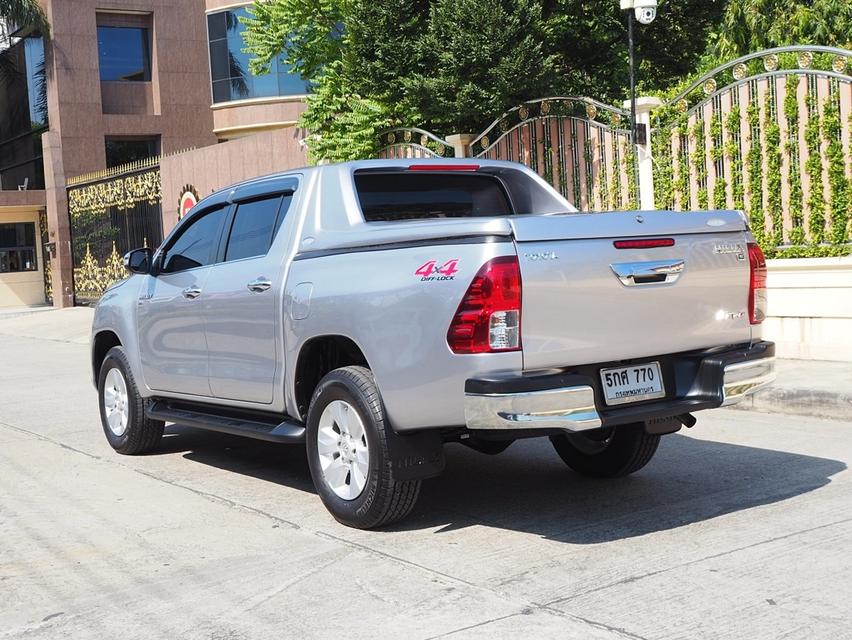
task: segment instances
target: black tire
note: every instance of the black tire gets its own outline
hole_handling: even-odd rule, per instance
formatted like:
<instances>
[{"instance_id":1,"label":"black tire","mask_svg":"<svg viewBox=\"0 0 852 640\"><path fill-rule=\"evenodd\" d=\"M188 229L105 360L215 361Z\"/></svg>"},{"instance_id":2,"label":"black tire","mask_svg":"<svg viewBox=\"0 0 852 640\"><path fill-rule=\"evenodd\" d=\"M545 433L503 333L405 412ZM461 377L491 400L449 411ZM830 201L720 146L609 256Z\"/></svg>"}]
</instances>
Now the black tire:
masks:
<instances>
[{"instance_id":1,"label":"black tire","mask_svg":"<svg viewBox=\"0 0 852 640\"><path fill-rule=\"evenodd\" d=\"M419 495L421 481L396 481L392 479L387 433L390 428L385 417L384 407L371 371L363 367L352 366L333 370L321 380L314 393L308 413L306 434L308 462L315 487L323 503L335 519L345 525L360 529L371 529L400 520L411 512ZM337 495L326 480L321 466L317 440L321 415L327 406L336 399L346 402L356 410L364 426L369 456L368 471L364 488L358 496L351 500L345 500Z\"/></svg>"},{"instance_id":2,"label":"black tire","mask_svg":"<svg viewBox=\"0 0 852 640\"><path fill-rule=\"evenodd\" d=\"M566 435L552 436L551 441L556 451L565 463L576 472L582 475L600 478L611 478L624 476L635 472L644 467L652 458L658 447L661 436L646 433L643 422L615 427L610 430Z\"/></svg>"},{"instance_id":3,"label":"black tire","mask_svg":"<svg viewBox=\"0 0 852 640\"><path fill-rule=\"evenodd\" d=\"M98 399L102 426L107 439L112 448L119 453L127 455L137 455L151 451L161 440L164 429L164 422L148 418L144 411L144 400L140 395L123 347L117 346L109 350L101 366L98 381ZM126 428L123 433L117 434L109 426L104 398L107 378L113 368L120 373L126 386L127 398L126 406L128 415Z\"/></svg>"}]
</instances>

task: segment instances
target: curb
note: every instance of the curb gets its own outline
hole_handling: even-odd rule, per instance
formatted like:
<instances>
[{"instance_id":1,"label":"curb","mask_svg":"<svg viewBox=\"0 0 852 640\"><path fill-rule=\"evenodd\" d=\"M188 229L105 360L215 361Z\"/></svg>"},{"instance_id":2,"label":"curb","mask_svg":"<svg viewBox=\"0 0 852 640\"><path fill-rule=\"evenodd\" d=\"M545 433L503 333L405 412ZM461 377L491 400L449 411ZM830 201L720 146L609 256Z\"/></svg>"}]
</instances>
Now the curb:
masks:
<instances>
[{"instance_id":1,"label":"curb","mask_svg":"<svg viewBox=\"0 0 852 640\"><path fill-rule=\"evenodd\" d=\"M55 310L53 306L47 306L43 307L35 307L31 309L24 309L12 311L6 311L0 310L0 321L10 319L41 314Z\"/></svg>"},{"instance_id":2,"label":"curb","mask_svg":"<svg viewBox=\"0 0 852 640\"><path fill-rule=\"evenodd\" d=\"M852 421L852 393L840 393L810 389L792 388L774 386L748 397L730 408L736 410L756 411L846 421Z\"/></svg>"}]
</instances>

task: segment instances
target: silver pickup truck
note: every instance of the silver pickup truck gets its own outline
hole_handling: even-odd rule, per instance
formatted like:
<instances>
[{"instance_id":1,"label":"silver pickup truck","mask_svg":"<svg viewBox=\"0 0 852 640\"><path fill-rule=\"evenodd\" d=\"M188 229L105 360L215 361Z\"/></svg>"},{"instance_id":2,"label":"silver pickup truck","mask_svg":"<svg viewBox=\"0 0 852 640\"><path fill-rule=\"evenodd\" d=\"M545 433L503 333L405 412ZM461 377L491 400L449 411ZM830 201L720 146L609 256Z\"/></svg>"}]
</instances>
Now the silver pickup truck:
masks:
<instances>
[{"instance_id":1,"label":"silver pickup truck","mask_svg":"<svg viewBox=\"0 0 852 640\"><path fill-rule=\"evenodd\" d=\"M240 183L203 199L155 251L139 248L124 257L131 276L108 290L98 305L93 324L92 363L104 432L112 448L123 454L139 454L155 448L168 422L282 443L304 443L318 496L338 521L368 529L395 521L410 513L424 479L442 472L444 443L458 442L488 454L500 453L516 439L549 436L559 456L577 473L609 478L632 473L650 462L661 436L695 424L694 412L736 402L774 379L774 344L760 340L765 308L766 263L741 213L732 211L579 213L534 172L515 163L460 160L382 160L306 168Z\"/></svg>"}]
</instances>

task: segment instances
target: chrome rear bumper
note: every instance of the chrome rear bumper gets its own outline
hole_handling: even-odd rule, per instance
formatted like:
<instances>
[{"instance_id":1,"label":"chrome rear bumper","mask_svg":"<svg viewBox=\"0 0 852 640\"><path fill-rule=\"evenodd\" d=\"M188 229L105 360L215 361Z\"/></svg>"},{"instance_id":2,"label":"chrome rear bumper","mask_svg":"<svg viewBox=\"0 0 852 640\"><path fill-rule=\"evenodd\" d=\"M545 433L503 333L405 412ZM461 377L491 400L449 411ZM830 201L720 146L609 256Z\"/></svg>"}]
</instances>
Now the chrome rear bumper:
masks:
<instances>
[{"instance_id":1,"label":"chrome rear bumper","mask_svg":"<svg viewBox=\"0 0 852 640\"><path fill-rule=\"evenodd\" d=\"M728 406L738 403L748 396L771 384L776 378L774 356L762 359L742 362L725 366L724 371L723 396L722 406Z\"/></svg>"},{"instance_id":2,"label":"chrome rear bumper","mask_svg":"<svg viewBox=\"0 0 852 640\"><path fill-rule=\"evenodd\" d=\"M595 406L594 389L590 386L578 386L518 393L466 394L465 403L465 413L467 428L472 429L500 430L553 428L573 431L581 431L600 427L602 422Z\"/></svg>"},{"instance_id":3,"label":"chrome rear bumper","mask_svg":"<svg viewBox=\"0 0 852 640\"><path fill-rule=\"evenodd\" d=\"M769 385L775 378L774 344L768 342L760 342L723 351L715 350L668 355L650 359L660 361L666 381L667 397L653 401L607 406L601 401L600 369L612 363L581 366L572 371L538 376L502 376L467 380L465 392L465 418L467 428L471 430L530 432L534 430L579 432L609 426L672 418L701 410L734 404Z\"/></svg>"}]
</instances>

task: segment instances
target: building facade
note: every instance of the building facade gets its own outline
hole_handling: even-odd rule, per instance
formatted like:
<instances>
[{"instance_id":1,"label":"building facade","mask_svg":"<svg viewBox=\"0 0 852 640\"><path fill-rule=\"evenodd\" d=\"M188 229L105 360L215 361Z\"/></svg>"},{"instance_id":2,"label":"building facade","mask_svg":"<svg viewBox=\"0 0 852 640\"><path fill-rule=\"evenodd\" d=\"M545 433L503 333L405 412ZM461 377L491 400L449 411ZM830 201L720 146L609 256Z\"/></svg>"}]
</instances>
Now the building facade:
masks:
<instances>
[{"instance_id":1,"label":"building facade","mask_svg":"<svg viewBox=\"0 0 852 640\"><path fill-rule=\"evenodd\" d=\"M0 34L0 55L14 72L0 76L0 307L44 303L46 290L57 307L74 305L73 268L81 248L73 246L67 191L68 179L184 150L208 147L240 138L293 127L304 107L307 85L278 60L267 75L254 77L248 71L248 56L242 52L240 17L248 4L214 0L41 0L52 28L48 39L24 26L5 25L5 34ZM151 232L152 242L168 228Z\"/></svg>"}]
</instances>

